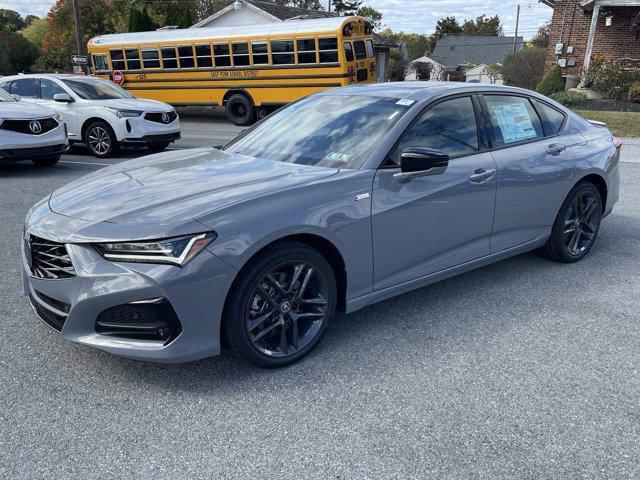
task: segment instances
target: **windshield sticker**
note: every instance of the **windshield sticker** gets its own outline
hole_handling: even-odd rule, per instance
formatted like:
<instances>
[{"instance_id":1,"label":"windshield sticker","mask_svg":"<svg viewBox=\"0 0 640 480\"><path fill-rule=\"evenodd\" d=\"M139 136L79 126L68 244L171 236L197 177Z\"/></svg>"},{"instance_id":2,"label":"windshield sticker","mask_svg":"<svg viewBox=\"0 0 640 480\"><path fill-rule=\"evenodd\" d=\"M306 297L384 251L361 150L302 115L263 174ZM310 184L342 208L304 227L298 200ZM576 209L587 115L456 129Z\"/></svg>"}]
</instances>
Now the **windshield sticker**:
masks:
<instances>
[{"instance_id":1,"label":"windshield sticker","mask_svg":"<svg viewBox=\"0 0 640 480\"><path fill-rule=\"evenodd\" d=\"M396 102L397 105L406 106L410 106L414 104L415 102L415 100L405 99L401 99Z\"/></svg>"},{"instance_id":2,"label":"windshield sticker","mask_svg":"<svg viewBox=\"0 0 640 480\"><path fill-rule=\"evenodd\" d=\"M329 153L326 157L327 160L339 162L348 162L350 158L350 155L340 153L336 152L331 152L333 153Z\"/></svg>"},{"instance_id":3,"label":"windshield sticker","mask_svg":"<svg viewBox=\"0 0 640 480\"><path fill-rule=\"evenodd\" d=\"M497 120L505 143L512 143L528 139L535 138L537 135L532 123L529 113L525 105L521 103L516 104L502 105L495 105L491 106L492 111Z\"/></svg>"},{"instance_id":4,"label":"windshield sticker","mask_svg":"<svg viewBox=\"0 0 640 480\"><path fill-rule=\"evenodd\" d=\"M395 112L391 114L388 118L388 120L393 120L394 118L400 114L400 112L399 111L395 111Z\"/></svg>"}]
</instances>

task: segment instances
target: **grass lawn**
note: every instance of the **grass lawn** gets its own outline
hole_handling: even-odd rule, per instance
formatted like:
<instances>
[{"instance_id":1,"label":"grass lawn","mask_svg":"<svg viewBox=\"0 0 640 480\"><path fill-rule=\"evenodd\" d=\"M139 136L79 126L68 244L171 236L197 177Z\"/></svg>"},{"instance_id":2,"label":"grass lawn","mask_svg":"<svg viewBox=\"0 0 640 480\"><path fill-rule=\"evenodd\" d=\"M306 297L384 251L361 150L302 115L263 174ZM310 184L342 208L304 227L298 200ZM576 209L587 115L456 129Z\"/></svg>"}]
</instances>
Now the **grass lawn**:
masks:
<instances>
[{"instance_id":1,"label":"grass lawn","mask_svg":"<svg viewBox=\"0 0 640 480\"><path fill-rule=\"evenodd\" d=\"M583 110L577 110L575 111L586 119L604 122L614 135L621 137L640 137L640 112L625 112L605 111Z\"/></svg>"}]
</instances>

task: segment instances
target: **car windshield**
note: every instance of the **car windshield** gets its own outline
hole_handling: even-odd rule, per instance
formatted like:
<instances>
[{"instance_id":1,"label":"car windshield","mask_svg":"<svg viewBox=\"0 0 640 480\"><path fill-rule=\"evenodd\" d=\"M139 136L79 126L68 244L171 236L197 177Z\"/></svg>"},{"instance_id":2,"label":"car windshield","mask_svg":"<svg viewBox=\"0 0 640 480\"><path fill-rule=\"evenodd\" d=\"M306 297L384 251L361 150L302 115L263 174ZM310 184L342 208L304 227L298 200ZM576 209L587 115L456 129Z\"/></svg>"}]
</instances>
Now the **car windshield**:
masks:
<instances>
[{"instance_id":1,"label":"car windshield","mask_svg":"<svg viewBox=\"0 0 640 480\"><path fill-rule=\"evenodd\" d=\"M0 102L13 102L15 101L13 97L4 90L0 88Z\"/></svg>"},{"instance_id":2,"label":"car windshield","mask_svg":"<svg viewBox=\"0 0 640 480\"><path fill-rule=\"evenodd\" d=\"M73 90L80 98L90 100L130 99L135 98L123 89L108 81L97 78L66 78L62 81Z\"/></svg>"},{"instance_id":3,"label":"car windshield","mask_svg":"<svg viewBox=\"0 0 640 480\"><path fill-rule=\"evenodd\" d=\"M405 114L413 102L391 98L360 95L318 95L305 98L274 114L226 146L224 150L229 152L297 164L355 169L360 167L371 152L395 123Z\"/></svg>"}]
</instances>

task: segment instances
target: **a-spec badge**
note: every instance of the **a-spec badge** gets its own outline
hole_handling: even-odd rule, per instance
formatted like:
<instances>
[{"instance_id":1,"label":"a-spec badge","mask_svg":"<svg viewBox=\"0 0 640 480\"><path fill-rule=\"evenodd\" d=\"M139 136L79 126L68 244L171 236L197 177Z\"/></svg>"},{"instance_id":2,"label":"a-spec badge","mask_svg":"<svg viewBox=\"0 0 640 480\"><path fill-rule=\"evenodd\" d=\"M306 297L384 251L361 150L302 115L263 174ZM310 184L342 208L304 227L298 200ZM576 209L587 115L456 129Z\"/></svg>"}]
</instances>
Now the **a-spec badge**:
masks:
<instances>
[{"instance_id":1,"label":"a-spec badge","mask_svg":"<svg viewBox=\"0 0 640 480\"><path fill-rule=\"evenodd\" d=\"M368 193L358 194L354 199L354 203L355 201L356 203L367 199L370 198L370 194Z\"/></svg>"}]
</instances>

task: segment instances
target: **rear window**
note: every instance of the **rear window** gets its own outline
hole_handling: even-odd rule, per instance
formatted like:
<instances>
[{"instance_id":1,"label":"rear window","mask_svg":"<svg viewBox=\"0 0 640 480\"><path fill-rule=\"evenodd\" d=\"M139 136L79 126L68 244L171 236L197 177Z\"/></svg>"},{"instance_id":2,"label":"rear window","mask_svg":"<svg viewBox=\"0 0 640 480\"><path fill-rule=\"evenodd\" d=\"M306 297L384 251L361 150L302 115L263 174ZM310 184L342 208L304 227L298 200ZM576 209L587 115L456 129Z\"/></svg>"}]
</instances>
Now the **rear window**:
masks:
<instances>
[{"instance_id":1,"label":"rear window","mask_svg":"<svg viewBox=\"0 0 640 480\"><path fill-rule=\"evenodd\" d=\"M366 58L367 56L366 49L364 41L360 40L356 41L354 41L354 46L355 56L357 60L361 60Z\"/></svg>"}]
</instances>

